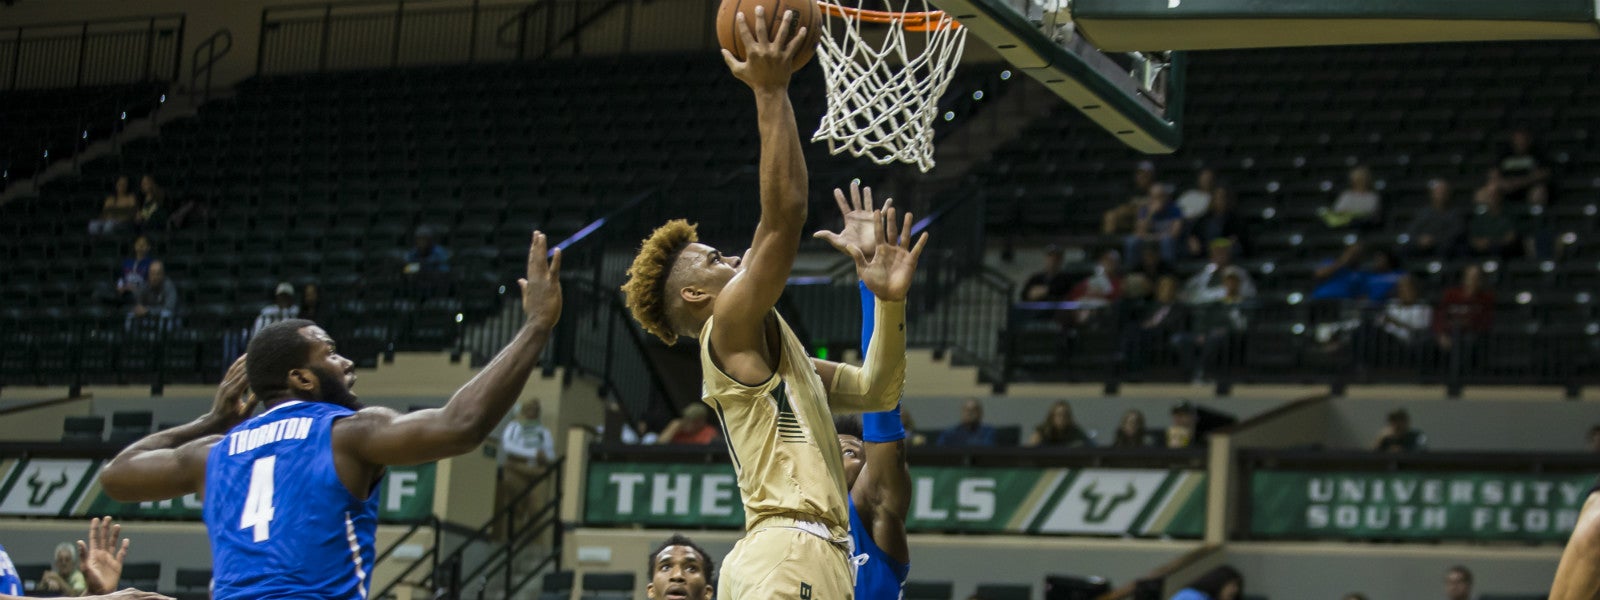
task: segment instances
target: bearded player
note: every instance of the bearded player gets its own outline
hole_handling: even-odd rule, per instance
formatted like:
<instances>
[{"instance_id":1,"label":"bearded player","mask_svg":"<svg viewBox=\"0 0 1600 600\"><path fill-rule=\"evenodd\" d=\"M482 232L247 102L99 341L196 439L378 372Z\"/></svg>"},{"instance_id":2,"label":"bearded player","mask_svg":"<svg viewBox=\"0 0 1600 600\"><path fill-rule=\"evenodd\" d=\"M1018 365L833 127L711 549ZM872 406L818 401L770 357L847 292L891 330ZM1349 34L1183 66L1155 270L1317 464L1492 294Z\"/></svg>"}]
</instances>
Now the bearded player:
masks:
<instances>
[{"instance_id":1,"label":"bearded player","mask_svg":"<svg viewBox=\"0 0 1600 600\"><path fill-rule=\"evenodd\" d=\"M511 408L535 367L561 311L560 252L546 265L546 236L535 231L529 254L526 279L519 280L527 321L506 348L441 407L404 414L382 407L363 408L348 388L355 383L352 362L338 354L333 340L310 320L287 320L265 327L251 339L246 355L228 371L210 413L188 424L150 435L121 452L99 475L106 495L122 502L156 501L194 493L204 496L204 515L213 554L215 599L350 599L367 597L373 563L379 485L387 466L420 464L462 454L478 448ZM266 409L261 415L249 416L257 401ZM245 400L246 386L254 395Z\"/></svg>"},{"instance_id":2,"label":"bearded player","mask_svg":"<svg viewBox=\"0 0 1600 600\"><path fill-rule=\"evenodd\" d=\"M1600 600L1600 480L1587 496L1574 530L1568 540L1560 561L1549 600Z\"/></svg>"},{"instance_id":3,"label":"bearded player","mask_svg":"<svg viewBox=\"0 0 1600 600\"><path fill-rule=\"evenodd\" d=\"M732 600L785 598L835 600L852 596L845 478L831 413L892 409L904 381L904 302L925 237L911 247L908 230L897 242L888 227L881 229L871 261L857 248L849 247L861 278L879 299L873 345L862 368L809 359L805 348L773 307L783 291L795 259L807 213L807 174L788 90L792 58L805 36L803 28L791 35L792 15L784 14L776 35L769 39L765 15L758 6L753 31L740 13L735 23L748 55L743 62L724 52L730 70L755 92L760 139L760 219L745 257L729 256L697 241L695 227L675 220L654 231L643 243L623 287L631 313L644 329L671 345L682 335L698 338L704 385L702 399L712 410L725 434L746 514L746 535L725 559L717 593Z\"/></svg>"}]
</instances>

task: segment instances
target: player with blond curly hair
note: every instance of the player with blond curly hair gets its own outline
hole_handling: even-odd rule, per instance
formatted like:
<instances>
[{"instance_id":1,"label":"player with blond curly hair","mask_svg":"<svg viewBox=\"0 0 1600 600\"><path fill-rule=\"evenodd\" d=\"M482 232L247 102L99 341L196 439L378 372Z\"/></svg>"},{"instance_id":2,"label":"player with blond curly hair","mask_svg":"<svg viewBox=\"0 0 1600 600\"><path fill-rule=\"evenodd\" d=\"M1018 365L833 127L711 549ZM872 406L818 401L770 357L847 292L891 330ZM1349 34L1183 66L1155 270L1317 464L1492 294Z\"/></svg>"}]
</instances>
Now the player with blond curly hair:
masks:
<instances>
[{"instance_id":1,"label":"player with blond curly hair","mask_svg":"<svg viewBox=\"0 0 1600 600\"><path fill-rule=\"evenodd\" d=\"M846 209L842 191L835 194L846 214L846 230L816 234L853 257L860 279L878 299L872 344L861 367L813 359L774 308L790 275L807 215L807 174L788 90L791 59L804 37L804 28L791 34L792 14L785 14L772 39L759 6L751 28L740 14L736 23L748 55L743 62L724 52L730 70L755 92L760 136L760 219L745 257L730 256L697 241L695 226L681 220L668 222L645 239L623 286L629 309L642 327L671 345L682 335L698 338L704 385L702 399L712 410L724 434L736 473L746 516L746 535L725 559L718 588L719 598L835 600L851 598L853 581L845 475L832 412L882 411L895 407L905 378L905 299L926 235L912 247L909 214L903 232L896 232L893 210ZM887 227L862 227L887 219Z\"/></svg>"}]
</instances>

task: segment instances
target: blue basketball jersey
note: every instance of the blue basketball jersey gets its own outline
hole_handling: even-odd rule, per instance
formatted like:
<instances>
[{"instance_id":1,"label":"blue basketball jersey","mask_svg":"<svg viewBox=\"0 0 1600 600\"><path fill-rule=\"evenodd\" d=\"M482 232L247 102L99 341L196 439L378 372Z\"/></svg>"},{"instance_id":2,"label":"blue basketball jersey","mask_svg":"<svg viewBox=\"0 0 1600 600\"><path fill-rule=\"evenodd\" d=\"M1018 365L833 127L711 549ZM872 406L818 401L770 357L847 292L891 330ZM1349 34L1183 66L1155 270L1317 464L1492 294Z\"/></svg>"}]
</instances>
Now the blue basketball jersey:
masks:
<instances>
[{"instance_id":1,"label":"blue basketball jersey","mask_svg":"<svg viewBox=\"0 0 1600 600\"><path fill-rule=\"evenodd\" d=\"M24 592L20 577L14 565L2 545L0 547L0 593L15 596L23 596Z\"/></svg>"},{"instance_id":2,"label":"blue basketball jersey","mask_svg":"<svg viewBox=\"0 0 1600 600\"><path fill-rule=\"evenodd\" d=\"M854 600L899 600L903 586L909 574L910 565L900 563L886 554L872 539L870 530L866 527L851 496L849 501L850 529L858 564L854 592Z\"/></svg>"},{"instance_id":3,"label":"blue basketball jersey","mask_svg":"<svg viewBox=\"0 0 1600 600\"><path fill-rule=\"evenodd\" d=\"M203 513L213 551L214 597L218 600L249 599L363 599L367 596L373 560L378 498L376 482L365 501L353 497L337 476L330 431L335 420L354 414L350 409L320 402L289 401L234 427L210 452L207 464Z\"/></svg>"}]
</instances>

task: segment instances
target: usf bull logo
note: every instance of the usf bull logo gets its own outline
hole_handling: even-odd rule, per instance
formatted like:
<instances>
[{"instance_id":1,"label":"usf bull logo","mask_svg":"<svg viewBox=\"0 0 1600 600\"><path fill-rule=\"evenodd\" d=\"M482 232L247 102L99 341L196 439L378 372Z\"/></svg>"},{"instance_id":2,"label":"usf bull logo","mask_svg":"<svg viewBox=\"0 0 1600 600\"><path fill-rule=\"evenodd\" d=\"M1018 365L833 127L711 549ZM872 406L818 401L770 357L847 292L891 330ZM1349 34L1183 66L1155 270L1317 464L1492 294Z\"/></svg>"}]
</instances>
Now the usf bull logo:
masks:
<instances>
[{"instance_id":1,"label":"usf bull logo","mask_svg":"<svg viewBox=\"0 0 1600 600\"><path fill-rule=\"evenodd\" d=\"M1102 493L1099 489L1098 482L1092 482L1081 491L1081 498L1088 505L1083 517L1084 523L1095 524L1105 523L1116 509L1120 505L1136 498L1139 493L1131 481L1126 483L1122 491L1113 495Z\"/></svg>"},{"instance_id":2,"label":"usf bull logo","mask_svg":"<svg viewBox=\"0 0 1600 600\"><path fill-rule=\"evenodd\" d=\"M46 469L41 467L34 470L27 480L27 486L31 491L28 498L28 506L33 507L44 506L50 496L59 489L65 487L69 481L69 477L65 470L56 470L53 478L45 473Z\"/></svg>"},{"instance_id":3,"label":"usf bull logo","mask_svg":"<svg viewBox=\"0 0 1600 600\"><path fill-rule=\"evenodd\" d=\"M4 496L0 500L0 514L15 515L64 516L72 502L80 493L86 478L91 474L95 461L87 459L28 459L19 462L5 482L0 482L0 490L4 490Z\"/></svg>"}]
</instances>

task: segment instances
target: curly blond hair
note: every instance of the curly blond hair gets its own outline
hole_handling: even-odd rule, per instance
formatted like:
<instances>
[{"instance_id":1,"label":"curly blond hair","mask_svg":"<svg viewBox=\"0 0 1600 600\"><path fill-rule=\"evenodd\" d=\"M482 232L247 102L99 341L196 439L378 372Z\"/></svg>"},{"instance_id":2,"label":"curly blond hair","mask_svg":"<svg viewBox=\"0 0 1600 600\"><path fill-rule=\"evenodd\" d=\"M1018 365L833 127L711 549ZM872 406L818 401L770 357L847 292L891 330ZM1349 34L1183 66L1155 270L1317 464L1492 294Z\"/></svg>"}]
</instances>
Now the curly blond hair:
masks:
<instances>
[{"instance_id":1,"label":"curly blond hair","mask_svg":"<svg viewBox=\"0 0 1600 600\"><path fill-rule=\"evenodd\" d=\"M670 346L675 344L679 335L668 315L666 281L679 254L690 244L698 241L697 226L682 219L670 221L653 231L642 243L639 251L627 272L628 280L620 287L625 296L626 305L632 315L648 333L654 335Z\"/></svg>"}]
</instances>

